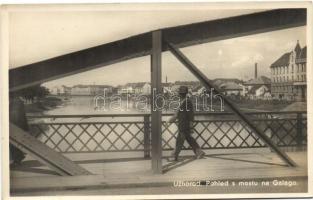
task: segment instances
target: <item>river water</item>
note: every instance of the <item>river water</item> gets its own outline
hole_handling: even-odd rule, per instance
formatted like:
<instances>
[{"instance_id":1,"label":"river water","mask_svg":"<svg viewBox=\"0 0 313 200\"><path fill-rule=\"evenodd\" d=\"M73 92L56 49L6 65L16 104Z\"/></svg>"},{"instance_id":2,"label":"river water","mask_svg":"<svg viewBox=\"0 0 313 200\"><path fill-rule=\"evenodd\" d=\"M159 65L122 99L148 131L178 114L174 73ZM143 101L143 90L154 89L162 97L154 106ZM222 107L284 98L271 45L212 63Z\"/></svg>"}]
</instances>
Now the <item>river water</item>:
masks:
<instances>
[{"instance_id":1,"label":"river water","mask_svg":"<svg viewBox=\"0 0 313 200\"><path fill-rule=\"evenodd\" d=\"M73 96L64 102L64 104L58 107L48 111L44 114L57 115L77 115L100 114L125 114L144 113L144 112L134 108L135 107L135 103L131 101L122 100L113 104L112 102L111 104L107 103L104 105L102 101L98 101L100 105L97 106L95 102L94 97L90 96ZM147 112L149 111L147 110L143 110ZM112 108L114 109L109 109Z\"/></svg>"},{"instance_id":2,"label":"river water","mask_svg":"<svg viewBox=\"0 0 313 200\"><path fill-rule=\"evenodd\" d=\"M124 100L112 102L106 102L104 105L102 101L97 105L95 102L94 97L90 96L73 96L65 100L63 104L59 106L43 113L46 115L97 115L126 114L124 115L131 114L148 114L152 111L150 110L151 104L145 104L128 100L129 101ZM196 119L206 120L207 119L214 119L217 117L212 115L206 116L197 116ZM173 111L163 109L161 114L166 114L173 113ZM170 116L163 116L163 120L167 120ZM123 117L123 119L128 119L128 117ZM136 117L131 117L132 121ZM97 119L92 118L93 121Z\"/></svg>"}]
</instances>

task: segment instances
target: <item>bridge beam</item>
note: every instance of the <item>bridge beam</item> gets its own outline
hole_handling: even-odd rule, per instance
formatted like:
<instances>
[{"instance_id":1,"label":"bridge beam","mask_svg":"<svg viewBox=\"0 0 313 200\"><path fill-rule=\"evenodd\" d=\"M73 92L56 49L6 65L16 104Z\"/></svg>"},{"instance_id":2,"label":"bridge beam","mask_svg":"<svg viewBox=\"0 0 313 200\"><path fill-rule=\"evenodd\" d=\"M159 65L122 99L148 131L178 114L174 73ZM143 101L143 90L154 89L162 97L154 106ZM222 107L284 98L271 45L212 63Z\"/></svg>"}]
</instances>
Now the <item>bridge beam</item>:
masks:
<instances>
[{"instance_id":1,"label":"bridge beam","mask_svg":"<svg viewBox=\"0 0 313 200\"><path fill-rule=\"evenodd\" d=\"M39 62L15 68L9 71L9 90L13 91L39 84L52 80L79 73L134 58L151 54L152 42L152 31L138 35L90 48L60 56ZM238 16L214 20L191 24L162 29L162 35L174 44L179 48L194 45L232 38L261 33L306 25L306 8L298 8L296 9L280 9L261 12ZM163 44L162 51L167 51L167 45Z\"/></svg>"},{"instance_id":2,"label":"bridge beam","mask_svg":"<svg viewBox=\"0 0 313 200\"><path fill-rule=\"evenodd\" d=\"M9 126L10 131L9 136L10 143L24 152L30 155L37 160L43 164L47 166L59 174L65 176L91 175L91 173L61 154L53 150L46 145L42 143L36 138L29 133L20 128L12 123L10 123Z\"/></svg>"},{"instance_id":3,"label":"bridge beam","mask_svg":"<svg viewBox=\"0 0 313 200\"><path fill-rule=\"evenodd\" d=\"M152 43L151 66L151 93L152 97L151 108L151 135L152 141L151 139L152 150L151 154L152 160L152 171L157 174L162 174L162 109L159 109L160 101L156 97L162 94L162 87L161 83L162 71L161 67L162 67L161 63L162 63L161 57L162 53L162 31L153 31L152 34Z\"/></svg>"}]
</instances>

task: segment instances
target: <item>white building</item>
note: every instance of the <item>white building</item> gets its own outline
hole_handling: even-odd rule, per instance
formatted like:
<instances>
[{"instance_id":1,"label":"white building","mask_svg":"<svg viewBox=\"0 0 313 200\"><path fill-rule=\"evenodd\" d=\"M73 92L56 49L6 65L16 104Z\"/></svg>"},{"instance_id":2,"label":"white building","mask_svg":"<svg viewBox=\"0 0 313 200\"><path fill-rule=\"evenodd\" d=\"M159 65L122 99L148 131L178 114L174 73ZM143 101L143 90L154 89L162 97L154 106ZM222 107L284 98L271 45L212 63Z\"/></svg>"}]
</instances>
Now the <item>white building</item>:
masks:
<instances>
[{"instance_id":1,"label":"white building","mask_svg":"<svg viewBox=\"0 0 313 200\"><path fill-rule=\"evenodd\" d=\"M119 95L134 94L135 93L135 89L133 87L129 86L125 87L122 87L118 89L118 93Z\"/></svg>"},{"instance_id":2,"label":"white building","mask_svg":"<svg viewBox=\"0 0 313 200\"><path fill-rule=\"evenodd\" d=\"M142 94L145 95L150 95L151 93L151 87L150 83L145 83L142 87Z\"/></svg>"},{"instance_id":3,"label":"white building","mask_svg":"<svg viewBox=\"0 0 313 200\"><path fill-rule=\"evenodd\" d=\"M269 93L271 93L271 82L270 78L269 78L265 76L259 76L261 77L256 77L253 79L251 79L243 84L243 96L245 96L251 99L255 99L257 95L255 93L258 89L262 90L266 88Z\"/></svg>"},{"instance_id":4,"label":"white building","mask_svg":"<svg viewBox=\"0 0 313 200\"><path fill-rule=\"evenodd\" d=\"M259 99L268 100L272 98L272 96L270 92L270 87L269 87L265 85L258 85L254 86L249 90L247 94L250 100L251 99Z\"/></svg>"},{"instance_id":5,"label":"white building","mask_svg":"<svg viewBox=\"0 0 313 200\"><path fill-rule=\"evenodd\" d=\"M49 89L50 94L53 95L69 95L71 92L71 88L64 85L60 86L55 86Z\"/></svg>"},{"instance_id":6,"label":"white building","mask_svg":"<svg viewBox=\"0 0 313 200\"><path fill-rule=\"evenodd\" d=\"M289 52L284 54L278 59L270 66L271 70L271 76L272 82L271 91L275 99L295 100L304 101L306 100L307 93L306 92L307 89L306 78L306 47L301 48L299 42L298 42L293 50Z\"/></svg>"},{"instance_id":7,"label":"white building","mask_svg":"<svg viewBox=\"0 0 313 200\"><path fill-rule=\"evenodd\" d=\"M71 95L84 96L88 96L92 95L92 88L90 86L80 85L76 85L72 87L71 91Z\"/></svg>"}]
</instances>

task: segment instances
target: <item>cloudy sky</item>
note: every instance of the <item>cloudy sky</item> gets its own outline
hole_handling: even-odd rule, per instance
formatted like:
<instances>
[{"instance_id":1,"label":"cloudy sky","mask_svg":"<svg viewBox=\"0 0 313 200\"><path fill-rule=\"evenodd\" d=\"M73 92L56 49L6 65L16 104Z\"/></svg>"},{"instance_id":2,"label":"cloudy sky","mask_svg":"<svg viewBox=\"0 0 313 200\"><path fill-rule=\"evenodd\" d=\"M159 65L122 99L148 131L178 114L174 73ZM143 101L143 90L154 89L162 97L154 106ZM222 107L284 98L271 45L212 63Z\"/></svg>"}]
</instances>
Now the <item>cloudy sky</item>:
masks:
<instances>
[{"instance_id":1,"label":"cloudy sky","mask_svg":"<svg viewBox=\"0 0 313 200\"><path fill-rule=\"evenodd\" d=\"M262 10L213 10L200 5L192 9L183 6L179 9L170 7L162 8L151 7L147 10L138 8L132 9L126 7L112 8L105 10L101 9L96 11L72 11L40 10L15 11L10 14L9 34L10 38L10 67L13 68L83 49L160 28L203 21L261 11ZM254 63L258 62L258 74L270 76L269 65L284 53L292 50L298 39L301 46L306 45L306 27L295 28L214 42L183 48L182 51L210 78L237 78L246 80L254 77ZM45 83L45 86L85 84L104 84L117 85L129 82L150 81L150 58L146 56L119 63ZM178 80L197 80L167 51L162 58L163 82L166 76L170 82Z\"/></svg>"}]
</instances>

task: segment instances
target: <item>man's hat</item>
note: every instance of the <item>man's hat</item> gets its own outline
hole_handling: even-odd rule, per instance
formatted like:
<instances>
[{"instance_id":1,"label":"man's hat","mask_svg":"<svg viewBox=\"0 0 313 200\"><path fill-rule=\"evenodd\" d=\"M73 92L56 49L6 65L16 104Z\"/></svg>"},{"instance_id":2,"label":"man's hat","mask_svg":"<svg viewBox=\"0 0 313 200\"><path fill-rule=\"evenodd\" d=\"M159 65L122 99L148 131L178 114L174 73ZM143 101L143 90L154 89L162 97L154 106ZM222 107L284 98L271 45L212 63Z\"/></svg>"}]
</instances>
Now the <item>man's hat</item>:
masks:
<instances>
[{"instance_id":1,"label":"man's hat","mask_svg":"<svg viewBox=\"0 0 313 200\"><path fill-rule=\"evenodd\" d=\"M178 92L180 94L187 94L188 92L188 87L186 86L180 86Z\"/></svg>"}]
</instances>

